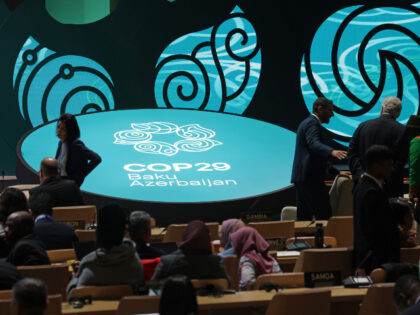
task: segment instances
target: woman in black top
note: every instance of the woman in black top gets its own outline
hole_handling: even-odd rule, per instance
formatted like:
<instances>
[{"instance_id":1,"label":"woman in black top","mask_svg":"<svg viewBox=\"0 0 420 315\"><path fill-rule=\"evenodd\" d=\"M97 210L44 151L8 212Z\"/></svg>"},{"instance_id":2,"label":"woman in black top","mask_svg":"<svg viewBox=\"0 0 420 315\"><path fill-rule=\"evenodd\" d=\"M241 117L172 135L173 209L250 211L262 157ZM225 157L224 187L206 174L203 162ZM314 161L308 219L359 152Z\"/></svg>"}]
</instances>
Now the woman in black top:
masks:
<instances>
[{"instance_id":1,"label":"woman in black top","mask_svg":"<svg viewBox=\"0 0 420 315\"><path fill-rule=\"evenodd\" d=\"M83 142L79 140L80 136L80 130L78 124L74 115L68 114L64 114L58 119L57 130L57 136L60 140L56 155L59 165L60 175L61 177L74 180L78 186L81 186L85 178L101 161L100 156L86 147Z\"/></svg>"}]
</instances>

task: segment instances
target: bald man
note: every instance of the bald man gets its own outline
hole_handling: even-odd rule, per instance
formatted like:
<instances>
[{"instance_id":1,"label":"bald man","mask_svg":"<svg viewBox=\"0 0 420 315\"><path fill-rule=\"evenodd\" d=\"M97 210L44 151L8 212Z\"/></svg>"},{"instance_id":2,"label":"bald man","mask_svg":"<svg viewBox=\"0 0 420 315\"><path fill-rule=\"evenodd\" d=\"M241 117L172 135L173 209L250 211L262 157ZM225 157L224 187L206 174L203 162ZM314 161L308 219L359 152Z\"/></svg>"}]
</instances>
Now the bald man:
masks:
<instances>
[{"instance_id":1,"label":"bald man","mask_svg":"<svg viewBox=\"0 0 420 315\"><path fill-rule=\"evenodd\" d=\"M16 266L31 265L40 265L49 264L50 261L46 252L44 242L37 240L33 234L34 221L30 213L26 211L19 211L11 214L7 217L5 229L6 241L10 247L10 251L7 257L6 261Z\"/></svg>"},{"instance_id":2,"label":"bald man","mask_svg":"<svg viewBox=\"0 0 420 315\"><path fill-rule=\"evenodd\" d=\"M58 160L48 157L43 159L40 166L40 170L39 174L40 178L40 186L34 188L29 191L30 195L37 193L41 191L45 191L49 193L52 199L52 207L61 206L68 206L83 205L84 203L81 193L79 188L74 181L60 178L58 168Z\"/></svg>"}]
</instances>

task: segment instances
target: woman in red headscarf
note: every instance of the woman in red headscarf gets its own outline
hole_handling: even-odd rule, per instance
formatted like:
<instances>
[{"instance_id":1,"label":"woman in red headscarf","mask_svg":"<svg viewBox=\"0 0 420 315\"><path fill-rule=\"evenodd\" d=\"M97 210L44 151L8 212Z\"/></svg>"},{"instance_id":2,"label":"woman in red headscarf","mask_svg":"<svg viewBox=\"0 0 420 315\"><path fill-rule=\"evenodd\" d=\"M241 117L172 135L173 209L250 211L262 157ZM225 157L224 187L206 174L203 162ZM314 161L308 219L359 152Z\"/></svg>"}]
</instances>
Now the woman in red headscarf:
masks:
<instances>
[{"instance_id":1,"label":"woman in red headscarf","mask_svg":"<svg viewBox=\"0 0 420 315\"><path fill-rule=\"evenodd\" d=\"M176 251L168 255L161 256L161 262L156 268L152 280L161 279L165 279L171 275L180 274L187 275L190 279L223 278L229 279L223 266L220 262L220 258L216 255L212 255L210 233L208 228L204 222L196 220L189 223L184 232L183 236L183 240Z\"/></svg>"},{"instance_id":2,"label":"woman in red headscarf","mask_svg":"<svg viewBox=\"0 0 420 315\"><path fill-rule=\"evenodd\" d=\"M244 227L230 235L233 247L237 256L239 257L239 271L240 277L239 286L239 290L247 290L252 289L257 277L263 274L278 273L282 272L276 260L268 254L269 246L268 242L253 228L249 227Z\"/></svg>"}]
</instances>

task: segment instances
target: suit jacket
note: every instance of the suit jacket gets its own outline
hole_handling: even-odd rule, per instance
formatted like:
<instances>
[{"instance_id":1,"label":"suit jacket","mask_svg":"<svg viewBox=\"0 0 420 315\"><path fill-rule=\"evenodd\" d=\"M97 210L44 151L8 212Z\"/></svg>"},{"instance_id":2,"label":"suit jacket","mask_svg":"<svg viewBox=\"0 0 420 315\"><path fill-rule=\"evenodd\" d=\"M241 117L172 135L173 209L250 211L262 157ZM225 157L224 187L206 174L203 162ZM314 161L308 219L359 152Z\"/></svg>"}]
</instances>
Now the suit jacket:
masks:
<instances>
[{"instance_id":1,"label":"suit jacket","mask_svg":"<svg viewBox=\"0 0 420 315\"><path fill-rule=\"evenodd\" d=\"M20 274L15 266L3 260L0 260L0 290L11 290L14 284L21 279L21 278Z\"/></svg>"},{"instance_id":2,"label":"suit jacket","mask_svg":"<svg viewBox=\"0 0 420 315\"><path fill-rule=\"evenodd\" d=\"M37 239L41 241L45 244L46 250L51 250L60 249L73 248L73 243L78 241L78 238L75 233L72 227L62 223L56 222L50 217L44 217L44 218L37 220L34 225L34 234Z\"/></svg>"},{"instance_id":3,"label":"suit jacket","mask_svg":"<svg viewBox=\"0 0 420 315\"><path fill-rule=\"evenodd\" d=\"M141 260L146 259L154 259L158 257L160 257L166 253L162 250L158 248L156 248L152 246L148 246L144 241L138 240L134 242L136 247L136 251L139 256Z\"/></svg>"},{"instance_id":4,"label":"suit jacket","mask_svg":"<svg viewBox=\"0 0 420 315\"><path fill-rule=\"evenodd\" d=\"M45 245L40 241L35 239L34 234L29 234L18 241L12 248L6 260L8 262L16 266L33 265L41 265L50 264L50 261L45 249Z\"/></svg>"},{"instance_id":5,"label":"suit jacket","mask_svg":"<svg viewBox=\"0 0 420 315\"><path fill-rule=\"evenodd\" d=\"M354 193L354 243L355 267L365 268L367 273L385 263L392 262L399 262L400 258L399 235L396 220L389 205L387 193L371 178L365 175L355 188ZM363 260L368 257L364 264Z\"/></svg>"},{"instance_id":6,"label":"suit jacket","mask_svg":"<svg viewBox=\"0 0 420 315\"><path fill-rule=\"evenodd\" d=\"M403 311L398 314L400 315L416 315L420 314L420 303L419 303L412 305Z\"/></svg>"},{"instance_id":7,"label":"suit jacket","mask_svg":"<svg viewBox=\"0 0 420 315\"><path fill-rule=\"evenodd\" d=\"M81 193L80 189L73 180L69 180L58 177L50 177L45 180L41 185L30 190L29 193L31 195L40 191L45 191L50 194L52 199L52 207L61 206L70 206L83 205L84 203Z\"/></svg>"},{"instance_id":8,"label":"suit jacket","mask_svg":"<svg viewBox=\"0 0 420 315\"><path fill-rule=\"evenodd\" d=\"M396 173L392 176L395 176L395 181L399 181L402 175L402 170L408 159L408 149L406 154L397 155L397 148L399 147L405 132L405 126L396 121L390 114L383 114L378 118L366 121L360 124L356 130L349 144L348 155L349 164L353 179L358 180L361 174L366 171L366 160L365 155L367 150L374 144L384 145L390 148L394 153L394 157Z\"/></svg>"},{"instance_id":9,"label":"suit jacket","mask_svg":"<svg viewBox=\"0 0 420 315\"><path fill-rule=\"evenodd\" d=\"M329 166L328 161L332 148L324 144L324 139L322 127L317 118L311 115L302 121L297 130L295 154L294 159L291 182L293 183L308 182L322 182L325 178L325 177L328 170L334 176L338 174L338 170Z\"/></svg>"},{"instance_id":10,"label":"suit jacket","mask_svg":"<svg viewBox=\"0 0 420 315\"><path fill-rule=\"evenodd\" d=\"M86 176L102 161L100 156L96 153L90 150L86 147L82 141L77 139L71 142L66 142L67 146L67 162L66 166L67 178L74 180L78 186L81 186ZM61 151L62 142L60 140L56 154L57 159Z\"/></svg>"}]
</instances>

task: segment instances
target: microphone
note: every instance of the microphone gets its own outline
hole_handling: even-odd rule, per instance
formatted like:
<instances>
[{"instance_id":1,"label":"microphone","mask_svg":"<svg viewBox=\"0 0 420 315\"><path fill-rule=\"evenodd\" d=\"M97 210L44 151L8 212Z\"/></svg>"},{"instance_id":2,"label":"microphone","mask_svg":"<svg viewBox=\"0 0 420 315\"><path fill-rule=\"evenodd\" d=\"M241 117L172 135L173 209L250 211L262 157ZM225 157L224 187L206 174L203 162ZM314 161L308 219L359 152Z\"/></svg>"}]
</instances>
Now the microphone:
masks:
<instances>
[{"instance_id":1,"label":"microphone","mask_svg":"<svg viewBox=\"0 0 420 315\"><path fill-rule=\"evenodd\" d=\"M365 257L362 260L358 265L355 270L355 274L356 278L358 276L357 271L359 269L363 266L370 257L372 254L372 250L369 250Z\"/></svg>"},{"instance_id":2,"label":"microphone","mask_svg":"<svg viewBox=\"0 0 420 315\"><path fill-rule=\"evenodd\" d=\"M300 250L312 248L312 246L306 241L299 241L298 242L296 232L295 235L294 242L287 245L286 248L287 250L292 251L300 251ZM304 228L302 232L305 233L309 226L316 222L316 220L315 216L313 216L311 222L306 226Z\"/></svg>"}]
</instances>

